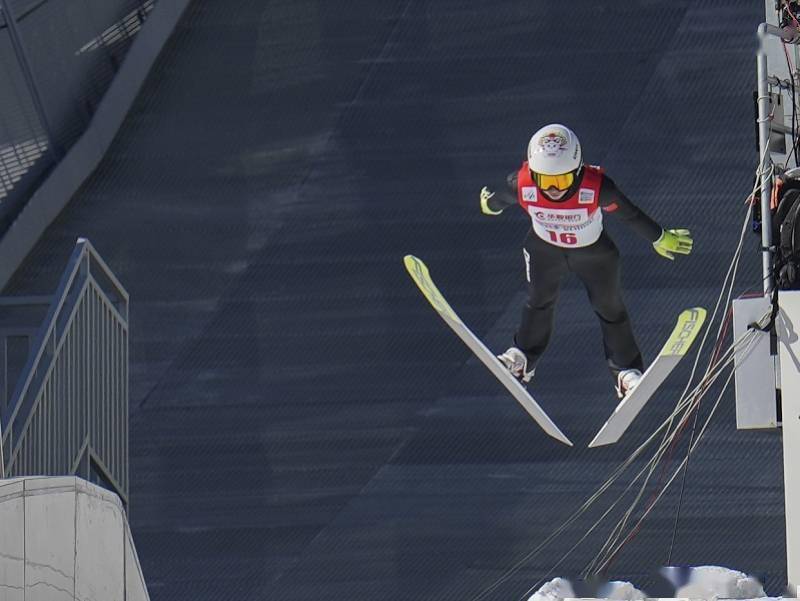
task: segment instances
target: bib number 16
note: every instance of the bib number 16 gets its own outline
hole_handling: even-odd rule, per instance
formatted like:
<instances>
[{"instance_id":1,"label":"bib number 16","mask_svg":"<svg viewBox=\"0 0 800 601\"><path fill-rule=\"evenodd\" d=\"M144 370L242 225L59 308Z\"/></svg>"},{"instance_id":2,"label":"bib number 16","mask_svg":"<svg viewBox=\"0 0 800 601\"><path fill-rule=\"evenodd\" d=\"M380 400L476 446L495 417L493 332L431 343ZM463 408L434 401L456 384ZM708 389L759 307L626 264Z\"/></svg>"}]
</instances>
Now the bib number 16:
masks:
<instances>
[{"instance_id":1,"label":"bib number 16","mask_svg":"<svg viewBox=\"0 0 800 601\"><path fill-rule=\"evenodd\" d=\"M560 243L566 245L577 245L577 238L576 234L568 232L559 233L551 230L546 230L552 242L556 243Z\"/></svg>"}]
</instances>

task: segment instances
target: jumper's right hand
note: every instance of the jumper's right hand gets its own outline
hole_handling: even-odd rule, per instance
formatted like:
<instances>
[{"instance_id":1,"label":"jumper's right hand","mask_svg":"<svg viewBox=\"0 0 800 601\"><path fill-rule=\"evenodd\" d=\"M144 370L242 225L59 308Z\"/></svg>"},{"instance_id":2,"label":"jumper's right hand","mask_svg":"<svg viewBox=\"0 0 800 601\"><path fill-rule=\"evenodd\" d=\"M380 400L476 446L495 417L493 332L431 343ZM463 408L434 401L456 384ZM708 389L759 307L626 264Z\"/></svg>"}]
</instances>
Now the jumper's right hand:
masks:
<instances>
[{"instance_id":1,"label":"jumper's right hand","mask_svg":"<svg viewBox=\"0 0 800 601\"><path fill-rule=\"evenodd\" d=\"M493 211L489 206L488 201L494 196L494 192L492 192L485 186L481 189L480 196L480 200L481 212L486 215L496 216L503 212L501 210L497 211Z\"/></svg>"}]
</instances>

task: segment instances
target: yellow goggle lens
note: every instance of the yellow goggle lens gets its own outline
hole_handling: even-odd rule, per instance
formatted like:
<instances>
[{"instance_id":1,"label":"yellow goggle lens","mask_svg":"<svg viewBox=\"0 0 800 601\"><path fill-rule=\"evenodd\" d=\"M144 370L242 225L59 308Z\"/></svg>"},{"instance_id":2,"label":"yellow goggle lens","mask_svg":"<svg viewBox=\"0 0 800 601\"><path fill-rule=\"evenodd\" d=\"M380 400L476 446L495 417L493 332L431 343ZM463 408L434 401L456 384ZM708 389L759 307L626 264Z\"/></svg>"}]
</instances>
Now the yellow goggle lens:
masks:
<instances>
[{"instance_id":1,"label":"yellow goggle lens","mask_svg":"<svg viewBox=\"0 0 800 601\"><path fill-rule=\"evenodd\" d=\"M549 175L534 173L534 179L537 185L540 189L545 190L554 187L559 190L567 190L574 182L575 177L573 172L556 175Z\"/></svg>"}]
</instances>

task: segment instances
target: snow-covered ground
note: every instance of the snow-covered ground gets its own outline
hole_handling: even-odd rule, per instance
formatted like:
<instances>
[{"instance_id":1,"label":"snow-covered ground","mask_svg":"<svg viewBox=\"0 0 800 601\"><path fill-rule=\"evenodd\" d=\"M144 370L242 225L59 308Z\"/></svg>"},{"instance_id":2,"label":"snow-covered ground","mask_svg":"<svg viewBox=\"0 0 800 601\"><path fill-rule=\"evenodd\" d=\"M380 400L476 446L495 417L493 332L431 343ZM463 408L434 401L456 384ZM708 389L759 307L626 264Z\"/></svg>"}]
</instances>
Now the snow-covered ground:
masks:
<instances>
[{"instance_id":1,"label":"snow-covered ground","mask_svg":"<svg viewBox=\"0 0 800 601\"><path fill-rule=\"evenodd\" d=\"M674 598L689 599L768 599L761 584L755 579L742 572L719 566L700 566L691 568L665 568L661 573L676 587ZM527 601L561 601L567 599L576 599L572 584L567 579L555 578L541 586ZM634 584L627 582L613 581L605 584L598 591L598 598L631 601L640 601L648 598L646 593L636 588Z\"/></svg>"}]
</instances>

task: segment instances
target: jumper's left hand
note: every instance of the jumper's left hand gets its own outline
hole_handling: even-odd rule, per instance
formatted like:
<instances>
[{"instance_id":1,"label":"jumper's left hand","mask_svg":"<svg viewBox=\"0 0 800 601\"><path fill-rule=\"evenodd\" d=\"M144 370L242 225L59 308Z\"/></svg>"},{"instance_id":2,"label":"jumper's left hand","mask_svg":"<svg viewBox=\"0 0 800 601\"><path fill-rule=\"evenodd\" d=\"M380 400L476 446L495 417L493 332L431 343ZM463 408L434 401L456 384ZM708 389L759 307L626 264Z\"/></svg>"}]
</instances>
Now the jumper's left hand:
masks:
<instances>
[{"instance_id":1,"label":"jumper's left hand","mask_svg":"<svg viewBox=\"0 0 800 601\"><path fill-rule=\"evenodd\" d=\"M653 242L653 247L658 254L670 260L674 260L674 253L689 255L693 246L693 242L689 229L671 229L669 230L663 230L661 237L657 240Z\"/></svg>"}]
</instances>

